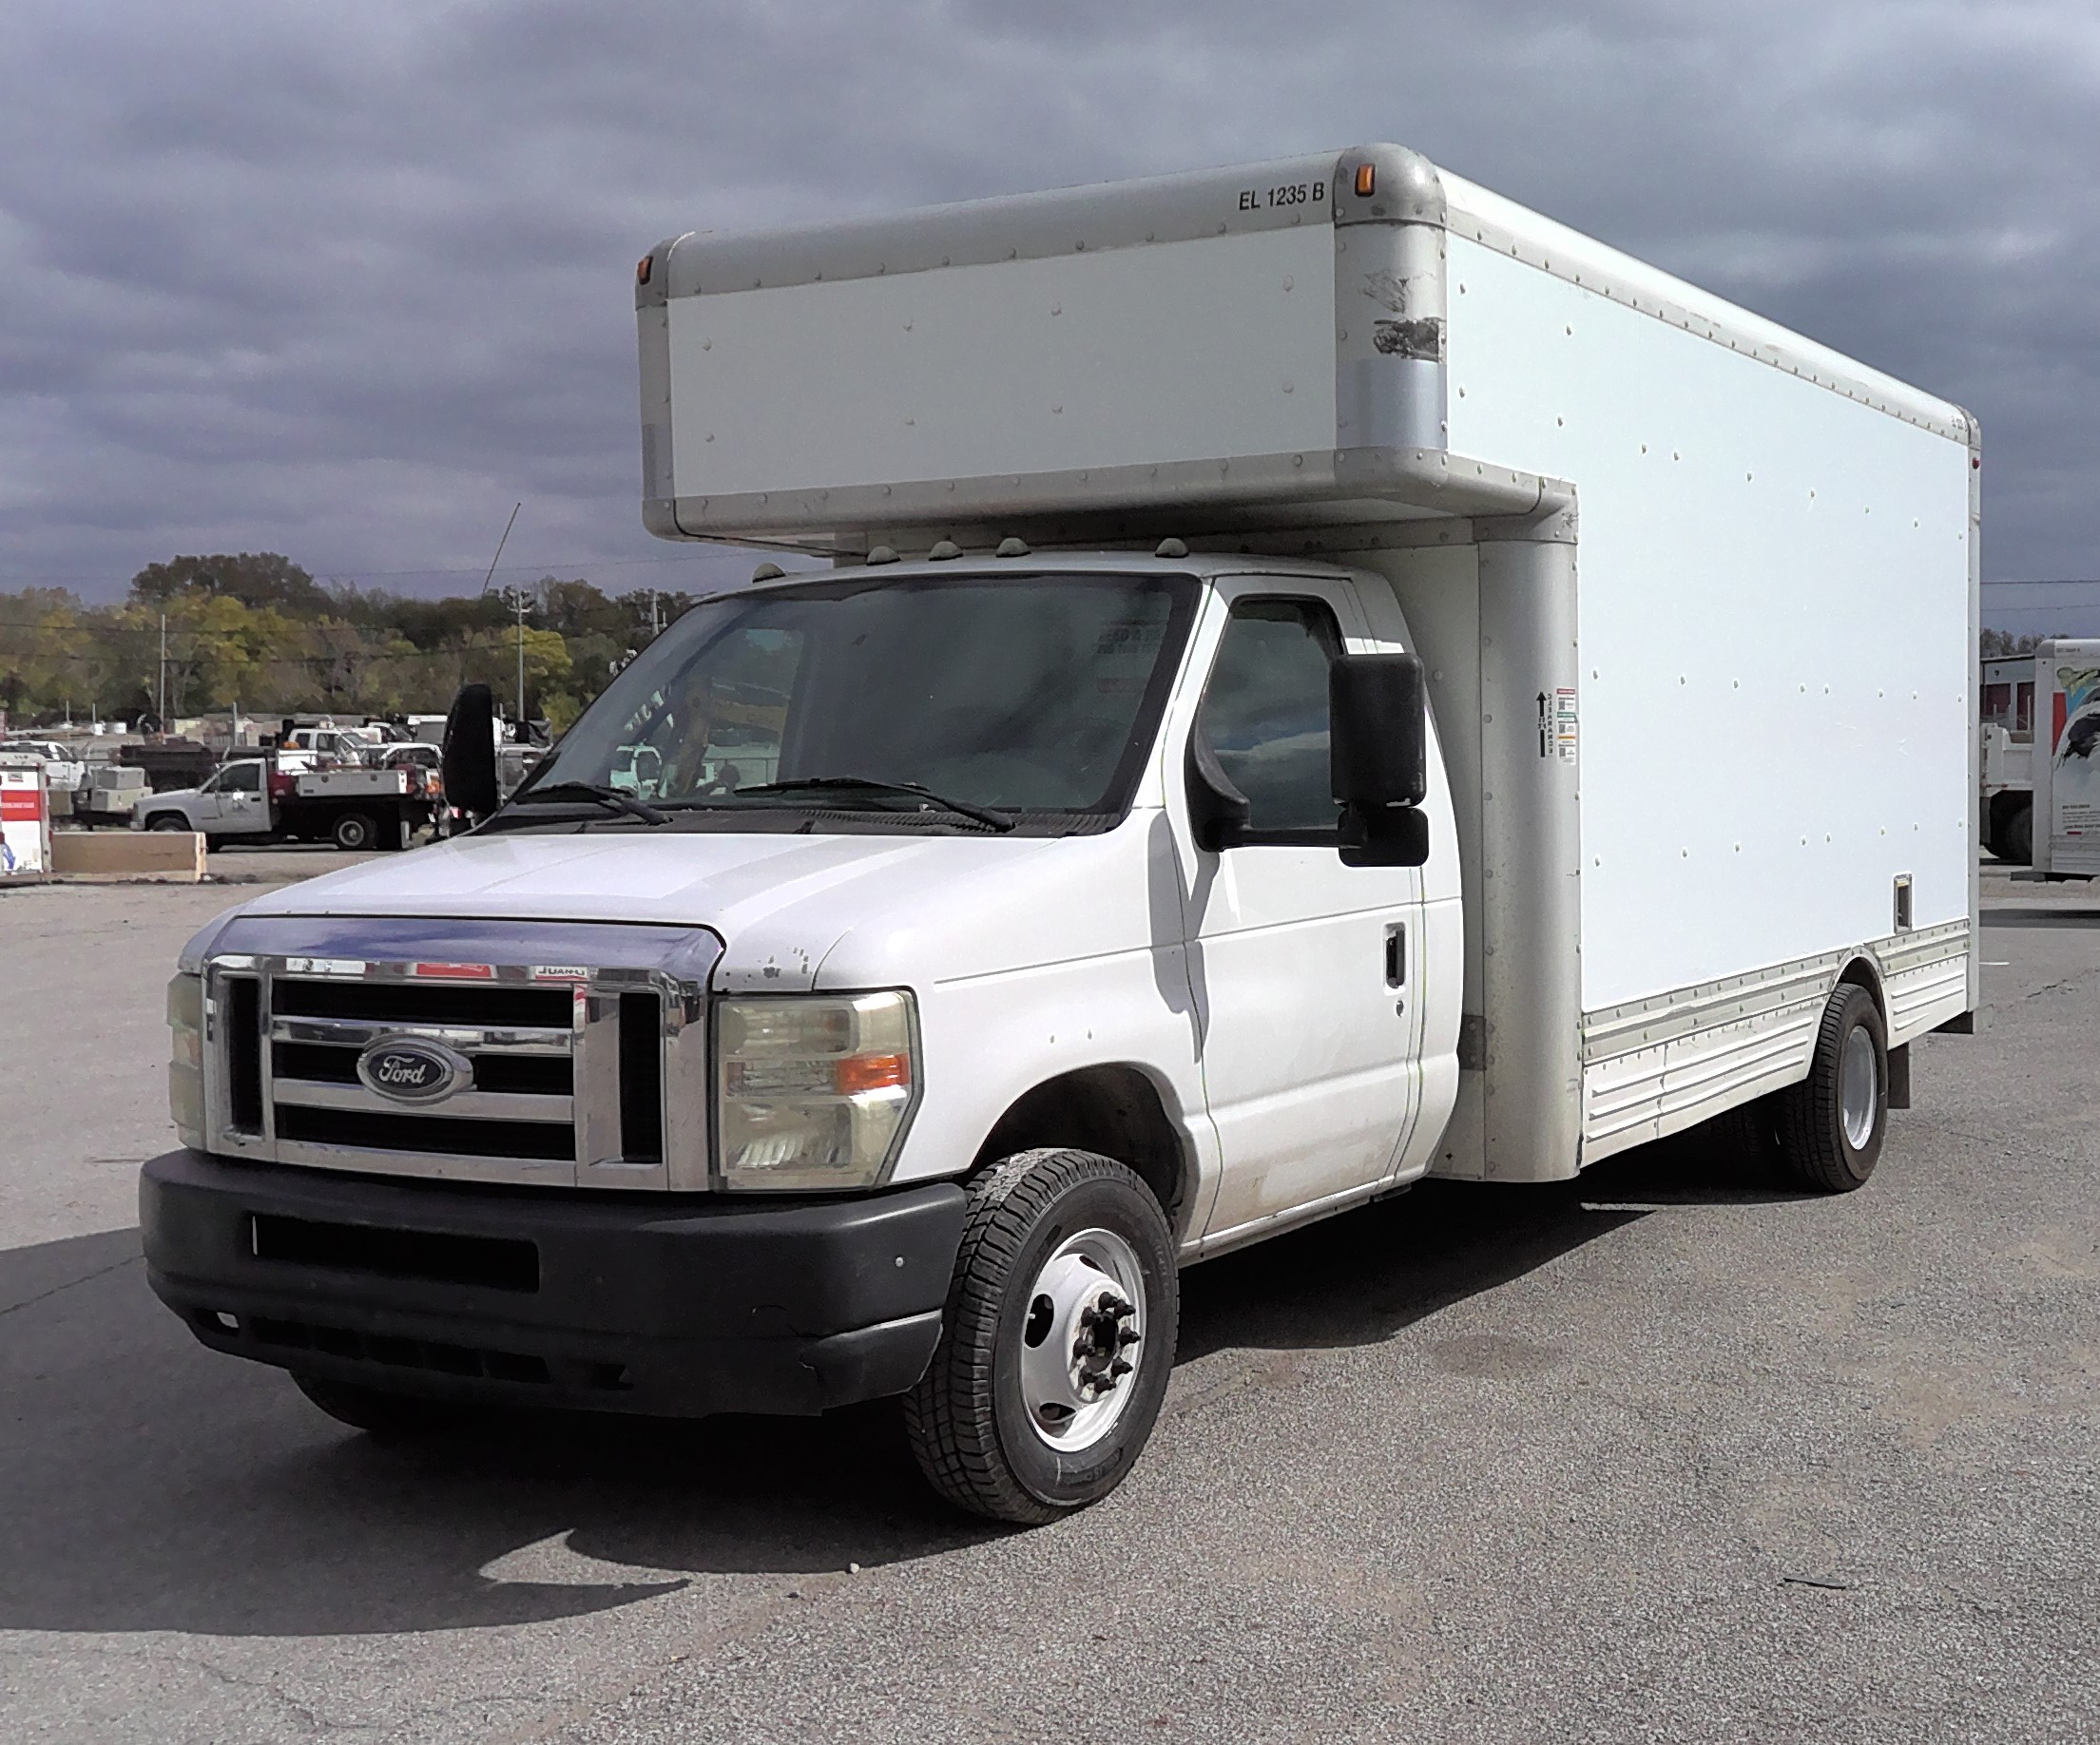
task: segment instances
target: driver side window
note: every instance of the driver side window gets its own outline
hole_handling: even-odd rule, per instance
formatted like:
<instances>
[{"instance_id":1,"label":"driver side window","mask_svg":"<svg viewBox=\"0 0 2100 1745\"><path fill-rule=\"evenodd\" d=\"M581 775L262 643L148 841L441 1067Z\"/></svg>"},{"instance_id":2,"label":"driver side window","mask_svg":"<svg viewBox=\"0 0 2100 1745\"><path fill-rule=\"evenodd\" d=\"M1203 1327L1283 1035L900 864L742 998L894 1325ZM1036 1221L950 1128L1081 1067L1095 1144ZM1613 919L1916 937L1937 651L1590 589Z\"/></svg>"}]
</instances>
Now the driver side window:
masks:
<instances>
[{"instance_id":1,"label":"driver side window","mask_svg":"<svg viewBox=\"0 0 2100 1745\"><path fill-rule=\"evenodd\" d=\"M1328 667L1342 648L1333 613L1323 602L1306 598L1241 599L1233 606L1197 719L1196 732L1205 737L1223 770L1250 801L1249 834L1297 841L1331 839L1339 822L1330 768Z\"/></svg>"}]
</instances>

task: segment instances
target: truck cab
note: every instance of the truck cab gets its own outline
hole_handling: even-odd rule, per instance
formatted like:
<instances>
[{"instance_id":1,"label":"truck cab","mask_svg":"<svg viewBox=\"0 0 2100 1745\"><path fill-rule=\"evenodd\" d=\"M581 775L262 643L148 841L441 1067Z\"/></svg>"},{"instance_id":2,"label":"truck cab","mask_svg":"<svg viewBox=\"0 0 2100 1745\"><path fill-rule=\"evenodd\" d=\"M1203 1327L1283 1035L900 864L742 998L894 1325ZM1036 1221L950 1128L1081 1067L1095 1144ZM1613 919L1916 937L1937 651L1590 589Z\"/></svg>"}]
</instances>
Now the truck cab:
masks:
<instances>
[{"instance_id":1,"label":"truck cab","mask_svg":"<svg viewBox=\"0 0 2100 1745\"><path fill-rule=\"evenodd\" d=\"M201 832L210 840L241 836L266 836L276 829L268 790L269 766L263 759L248 757L225 763L195 788L145 795L133 804L134 827L149 830L178 830Z\"/></svg>"}]
</instances>

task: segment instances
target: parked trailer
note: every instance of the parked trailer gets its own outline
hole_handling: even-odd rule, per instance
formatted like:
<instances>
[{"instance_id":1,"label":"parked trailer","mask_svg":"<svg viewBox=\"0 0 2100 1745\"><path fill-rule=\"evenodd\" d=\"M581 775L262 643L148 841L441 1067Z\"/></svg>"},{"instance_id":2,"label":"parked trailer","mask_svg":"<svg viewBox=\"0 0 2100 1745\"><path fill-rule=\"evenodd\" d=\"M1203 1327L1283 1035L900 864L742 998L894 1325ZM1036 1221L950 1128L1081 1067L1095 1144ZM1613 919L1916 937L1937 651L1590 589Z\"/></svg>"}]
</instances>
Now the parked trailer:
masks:
<instances>
[{"instance_id":1,"label":"parked trailer","mask_svg":"<svg viewBox=\"0 0 2100 1745\"><path fill-rule=\"evenodd\" d=\"M231 841L327 840L345 850L405 848L415 831L431 823L436 808L422 772L415 769L330 768L287 770L260 757L228 761L197 788L152 795L134 804L132 828L202 831L212 847Z\"/></svg>"},{"instance_id":2,"label":"parked trailer","mask_svg":"<svg viewBox=\"0 0 2100 1745\"><path fill-rule=\"evenodd\" d=\"M1438 1176L1542 1182L1722 1114L1811 1189L1858 1188L1909 1092L1908 1045L1977 1011L1975 680L1978 437L1971 416L1460 180L1397 146L1328 156L750 237L692 233L653 248L638 269L645 522L661 535L795 547L840 565L703 602L627 665L495 817L411 863L361 868L261 897L192 941L171 990L179 1150L145 1166L142 1214L152 1285L207 1345L285 1367L324 1410L399 1429L435 1403L802 1412L892 1393L927 1478L958 1505L1010 1521L1047 1521L1114 1487L1145 1444L1173 1364L1179 1268ZM447 760L453 803L493 808L492 773Z\"/></svg>"}]
</instances>

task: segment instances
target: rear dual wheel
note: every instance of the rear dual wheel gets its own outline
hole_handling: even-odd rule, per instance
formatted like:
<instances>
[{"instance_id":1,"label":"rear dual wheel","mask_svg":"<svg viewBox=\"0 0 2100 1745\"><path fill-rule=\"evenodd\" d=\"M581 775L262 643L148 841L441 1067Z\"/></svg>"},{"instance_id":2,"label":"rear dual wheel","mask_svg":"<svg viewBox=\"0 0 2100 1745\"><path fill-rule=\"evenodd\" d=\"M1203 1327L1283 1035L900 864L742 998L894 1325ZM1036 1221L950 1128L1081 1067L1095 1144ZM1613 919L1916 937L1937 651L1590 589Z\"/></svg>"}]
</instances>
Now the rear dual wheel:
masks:
<instances>
[{"instance_id":1,"label":"rear dual wheel","mask_svg":"<svg viewBox=\"0 0 2100 1745\"><path fill-rule=\"evenodd\" d=\"M915 1459L933 1486L955 1505L997 1520L1044 1524L1108 1494L1129 1470L1150 1433L1171 1371L1178 1322L1178 1287L1172 1236L1159 1202L1129 1168L1106 1157L1072 1150L1037 1150L1009 1158L976 1178L944 1315L941 1340L926 1374L904 1399L905 1429Z\"/></svg>"},{"instance_id":2,"label":"rear dual wheel","mask_svg":"<svg viewBox=\"0 0 2100 1745\"><path fill-rule=\"evenodd\" d=\"M1721 1130L1737 1148L1754 1158L1774 1160L1800 1187L1822 1193L1851 1192L1863 1185L1875 1168L1885 1136L1888 1108L1888 1066L1885 1025L1871 991L1849 982L1835 989L1821 1017L1806 1078L1799 1084L1727 1112L1721 1120Z\"/></svg>"},{"instance_id":3,"label":"rear dual wheel","mask_svg":"<svg viewBox=\"0 0 2100 1745\"><path fill-rule=\"evenodd\" d=\"M331 833L335 845L340 850L357 852L372 848L376 843L378 832L374 820L365 814L353 812L340 815L335 821Z\"/></svg>"}]
</instances>

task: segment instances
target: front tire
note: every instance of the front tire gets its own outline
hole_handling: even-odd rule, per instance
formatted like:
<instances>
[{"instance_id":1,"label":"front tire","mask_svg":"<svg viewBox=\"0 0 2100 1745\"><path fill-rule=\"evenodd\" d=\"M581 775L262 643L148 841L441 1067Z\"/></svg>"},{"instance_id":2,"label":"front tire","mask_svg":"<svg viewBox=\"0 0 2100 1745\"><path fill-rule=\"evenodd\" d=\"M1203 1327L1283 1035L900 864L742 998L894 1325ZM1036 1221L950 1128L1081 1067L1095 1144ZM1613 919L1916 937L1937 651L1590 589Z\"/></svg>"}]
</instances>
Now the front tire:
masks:
<instances>
[{"instance_id":1,"label":"front tire","mask_svg":"<svg viewBox=\"0 0 2100 1745\"><path fill-rule=\"evenodd\" d=\"M1128 1167L1105 1157L1074 1150L1035 1150L1006 1159L976 1178L945 1310L941 1338L927 1372L904 1399L905 1426L913 1453L931 1485L953 1504L995 1520L1042 1524L1103 1498L1125 1478L1151 1433L1171 1371L1178 1325L1178 1285L1172 1236L1159 1201Z\"/></svg>"},{"instance_id":2,"label":"front tire","mask_svg":"<svg viewBox=\"0 0 2100 1745\"><path fill-rule=\"evenodd\" d=\"M1888 1103L1887 1031L1871 992L1855 984L1840 984L1825 1007L1805 1081L1780 1093L1776 1105L1779 1152L1789 1173L1801 1187L1827 1193L1851 1192L1864 1184L1876 1165L1885 1134Z\"/></svg>"},{"instance_id":3,"label":"front tire","mask_svg":"<svg viewBox=\"0 0 2100 1745\"><path fill-rule=\"evenodd\" d=\"M145 825L145 830L152 832L166 832L188 831L194 829L187 819L177 814L162 813L151 815Z\"/></svg>"}]
</instances>

